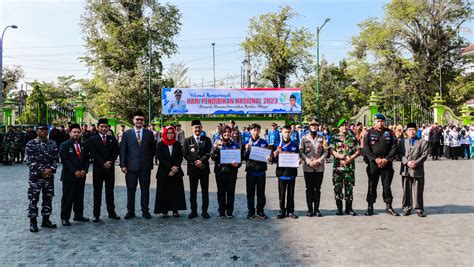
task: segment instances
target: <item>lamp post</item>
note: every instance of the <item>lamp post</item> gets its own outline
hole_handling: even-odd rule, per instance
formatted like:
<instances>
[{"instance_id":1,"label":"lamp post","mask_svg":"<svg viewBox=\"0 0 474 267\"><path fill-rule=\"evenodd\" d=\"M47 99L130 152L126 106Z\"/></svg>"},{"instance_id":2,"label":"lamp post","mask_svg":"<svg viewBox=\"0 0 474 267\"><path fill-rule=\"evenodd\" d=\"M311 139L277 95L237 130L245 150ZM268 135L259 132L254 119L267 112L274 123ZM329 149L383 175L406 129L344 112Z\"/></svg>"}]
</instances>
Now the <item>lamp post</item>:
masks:
<instances>
[{"instance_id":1,"label":"lamp post","mask_svg":"<svg viewBox=\"0 0 474 267\"><path fill-rule=\"evenodd\" d=\"M321 122L320 113L320 72L319 53L319 36L320 32L326 23L330 21L330 18L326 18L324 22L321 26L317 27L317 113L318 121Z\"/></svg>"},{"instance_id":2,"label":"lamp post","mask_svg":"<svg viewBox=\"0 0 474 267\"><path fill-rule=\"evenodd\" d=\"M0 41L0 109L3 105L3 43L5 31L9 28L15 29L19 28L15 25L8 25L10 26L6 26L3 31L2 34Z\"/></svg>"},{"instance_id":3,"label":"lamp post","mask_svg":"<svg viewBox=\"0 0 474 267\"><path fill-rule=\"evenodd\" d=\"M151 115L152 117L151 110L151 70L152 64L151 66L152 60L152 45L151 32L151 28L148 20L147 19L149 37L148 44L149 48L148 49L148 123L150 126L151 122Z\"/></svg>"},{"instance_id":4,"label":"lamp post","mask_svg":"<svg viewBox=\"0 0 474 267\"><path fill-rule=\"evenodd\" d=\"M213 80L214 88L216 88L216 83L215 68L215 43L212 43L213 59Z\"/></svg>"}]
</instances>

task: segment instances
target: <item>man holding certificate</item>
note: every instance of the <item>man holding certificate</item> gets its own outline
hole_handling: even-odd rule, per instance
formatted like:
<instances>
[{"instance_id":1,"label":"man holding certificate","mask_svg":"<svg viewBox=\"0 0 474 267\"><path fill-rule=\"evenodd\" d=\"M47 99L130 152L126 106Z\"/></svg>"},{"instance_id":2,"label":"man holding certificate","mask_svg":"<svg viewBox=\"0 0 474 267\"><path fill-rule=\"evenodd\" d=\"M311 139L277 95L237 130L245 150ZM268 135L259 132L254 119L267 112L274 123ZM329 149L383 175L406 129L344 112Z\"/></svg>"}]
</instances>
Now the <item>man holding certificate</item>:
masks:
<instances>
[{"instance_id":1,"label":"man holding certificate","mask_svg":"<svg viewBox=\"0 0 474 267\"><path fill-rule=\"evenodd\" d=\"M274 161L277 161L276 175L278 179L280 210L277 216L278 219L282 219L286 217L290 217L294 219L298 219L298 216L294 214L294 196L295 180L297 175L299 164L299 148L297 143L291 141L291 130L289 126L284 126L282 130L282 139L273 153ZM286 206L285 203L285 197L286 199Z\"/></svg>"},{"instance_id":2,"label":"man holding certificate","mask_svg":"<svg viewBox=\"0 0 474 267\"><path fill-rule=\"evenodd\" d=\"M266 203L265 193L266 177L267 164L271 159L271 151L268 147L268 143L260 137L261 126L258 124L252 124L250 128L251 138L245 146L244 149L243 157L246 161L246 187L247 195L248 213L247 218L250 219L255 217L255 191L257 191L257 210L256 215L261 219L266 219L268 218L264 211L264 207Z\"/></svg>"},{"instance_id":3,"label":"man holding certificate","mask_svg":"<svg viewBox=\"0 0 474 267\"><path fill-rule=\"evenodd\" d=\"M218 201L218 210L220 219L233 218L235 191L238 169L241 165L241 151L239 146L236 142L232 140L232 129L226 125L222 132L221 139L214 144L212 153L211 154L212 158L215 162L215 166L214 169L216 177Z\"/></svg>"}]
</instances>

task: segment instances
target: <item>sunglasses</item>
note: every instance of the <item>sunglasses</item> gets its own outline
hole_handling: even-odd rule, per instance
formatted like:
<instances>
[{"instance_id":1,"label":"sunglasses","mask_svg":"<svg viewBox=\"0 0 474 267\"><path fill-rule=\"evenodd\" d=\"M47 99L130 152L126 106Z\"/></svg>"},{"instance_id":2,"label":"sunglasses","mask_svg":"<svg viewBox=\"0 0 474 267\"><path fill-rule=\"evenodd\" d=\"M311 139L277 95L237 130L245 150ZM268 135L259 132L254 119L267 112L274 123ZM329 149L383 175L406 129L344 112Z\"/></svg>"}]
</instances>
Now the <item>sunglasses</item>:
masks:
<instances>
[{"instance_id":1,"label":"sunglasses","mask_svg":"<svg viewBox=\"0 0 474 267\"><path fill-rule=\"evenodd\" d=\"M137 118L134 120L139 121L143 121L145 120L141 118Z\"/></svg>"}]
</instances>

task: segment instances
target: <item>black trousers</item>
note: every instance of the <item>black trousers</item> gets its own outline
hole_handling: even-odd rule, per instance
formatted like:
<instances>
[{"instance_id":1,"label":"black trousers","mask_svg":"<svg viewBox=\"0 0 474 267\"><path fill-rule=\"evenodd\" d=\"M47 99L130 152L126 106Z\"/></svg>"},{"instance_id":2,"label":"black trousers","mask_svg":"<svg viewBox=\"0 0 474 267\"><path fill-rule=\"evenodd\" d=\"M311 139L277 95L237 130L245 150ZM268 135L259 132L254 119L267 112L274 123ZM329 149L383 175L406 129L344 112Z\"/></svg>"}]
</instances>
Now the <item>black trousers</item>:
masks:
<instances>
[{"instance_id":1,"label":"black trousers","mask_svg":"<svg viewBox=\"0 0 474 267\"><path fill-rule=\"evenodd\" d=\"M438 158L440 154L440 141L438 140L439 141L434 141L430 144L432 145L431 148L431 154L433 158L438 159Z\"/></svg>"},{"instance_id":2,"label":"black trousers","mask_svg":"<svg viewBox=\"0 0 474 267\"><path fill-rule=\"evenodd\" d=\"M102 190L104 182L105 184L105 197L107 208L108 214L111 215L115 214L114 195L114 184L115 180L114 167L112 166L110 170L103 169L98 167L93 169L93 186L94 204L93 213L94 217L100 217L100 211L102 200Z\"/></svg>"},{"instance_id":3,"label":"black trousers","mask_svg":"<svg viewBox=\"0 0 474 267\"><path fill-rule=\"evenodd\" d=\"M279 199L280 208L280 212L283 214L292 213L294 212L294 195L295 183L295 179L291 180L284 180L278 179ZM286 206L285 203L285 198L286 200Z\"/></svg>"},{"instance_id":4,"label":"black trousers","mask_svg":"<svg viewBox=\"0 0 474 267\"><path fill-rule=\"evenodd\" d=\"M246 179L247 204L249 213L255 213L255 191L257 194L257 212L261 213L264 211L264 207L266 203L265 191L266 181L266 175L260 176L254 176L248 173L247 172Z\"/></svg>"},{"instance_id":5,"label":"black trousers","mask_svg":"<svg viewBox=\"0 0 474 267\"><path fill-rule=\"evenodd\" d=\"M84 208L84 198L85 178L74 178L74 181L63 181L63 185L62 190L63 193L61 201L61 219L66 220L70 220L72 209L74 212L74 217L82 217Z\"/></svg>"},{"instance_id":6,"label":"black trousers","mask_svg":"<svg viewBox=\"0 0 474 267\"><path fill-rule=\"evenodd\" d=\"M314 211L319 211L319 207L320 201L321 191L320 191L323 179L323 172L304 172L304 176L306 187L306 199L308 210L309 211L313 212Z\"/></svg>"},{"instance_id":7,"label":"black trousers","mask_svg":"<svg viewBox=\"0 0 474 267\"><path fill-rule=\"evenodd\" d=\"M207 174L198 176L191 175L189 176L190 186L190 197L191 211L193 212L197 212L197 191L199 183L199 181L201 186L202 202L202 212L207 212L209 204L209 195L208 191L209 185L209 176L210 175Z\"/></svg>"},{"instance_id":8,"label":"black trousers","mask_svg":"<svg viewBox=\"0 0 474 267\"><path fill-rule=\"evenodd\" d=\"M219 214L223 214L232 215L234 210L235 192L236 183L237 177L237 173L216 173L217 194L218 202L218 210Z\"/></svg>"},{"instance_id":9,"label":"black trousers","mask_svg":"<svg viewBox=\"0 0 474 267\"><path fill-rule=\"evenodd\" d=\"M141 206L142 212L149 212L149 198L150 178L151 170L139 170L141 171L133 172L129 171L125 176L127 189L127 208L128 212L135 213L135 198L136 190L138 183L140 184L141 194Z\"/></svg>"},{"instance_id":10,"label":"black trousers","mask_svg":"<svg viewBox=\"0 0 474 267\"><path fill-rule=\"evenodd\" d=\"M375 162L370 162L367 168L368 180L368 184L367 203L375 203L377 196L377 186L380 178L381 178L383 189L383 199L386 204L391 204L393 200L391 189L391 185L394 173L393 166L390 161L384 168L378 168Z\"/></svg>"}]
</instances>

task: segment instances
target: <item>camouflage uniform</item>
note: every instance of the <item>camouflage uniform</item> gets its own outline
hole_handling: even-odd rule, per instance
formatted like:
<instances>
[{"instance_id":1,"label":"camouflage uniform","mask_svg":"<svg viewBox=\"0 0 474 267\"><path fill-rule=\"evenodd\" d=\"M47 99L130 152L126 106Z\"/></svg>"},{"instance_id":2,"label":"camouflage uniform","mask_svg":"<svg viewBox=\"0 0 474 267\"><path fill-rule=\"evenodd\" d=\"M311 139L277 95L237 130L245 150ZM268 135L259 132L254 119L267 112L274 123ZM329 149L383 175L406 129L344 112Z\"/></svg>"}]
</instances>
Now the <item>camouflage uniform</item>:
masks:
<instances>
[{"instance_id":1,"label":"camouflage uniform","mask_svg":"<svg viewBox=\"0 0 474 267\"><path fill-rule=\"evenodd\" d=\"M19 127L19 131L16 131L14 142L15 144L15 159L17 163L22 163L24 159L25 150L25 146L26 134L21 127L20 129Z\"/></svg>"},{"instance_id":2,"label":"camouflage uniform","mask_svg":"<svg viewBox=\"0 0 474 267\"><path fill-rule=\"evenodd\" d=\"M5 134L2 130L1 128L0 130L0 163L3 163L4 153L4 140Z\"/></svg>"},{"instance_id":3,"label":"camouflage uniform","mask_svg":"<svg viewBox=\"0 0 474 267\"><path fill-rule=\"evenodd\" d=\"M15 131L9 130L6 134L5 133L3 145L4 144L3 156L4 162L6 164L11 164L14 160L15 141L15 137L16 135Z\"/></svg>"},{"instance_id":4,"label":"camouflage uniform","mask_svg":"<svg viewBox=\"0 0 474 267\"><path fill-rule=\"evenodd\" d=\"M36 218L38 215L38 206L40 191L43 195L42 200L43 200L41 214L44 216L50 216L52 209L52 199L54 195L54 174L55 173L57 168L59 151L56 143L52 140L42 141L39 137L28 142L25 149L26 155L26 163L29 167L30 172L29 177L28 200L29 198L28 215L29 218ZM49 168L53 169L53 173L50 177L44 178L42 176L42 172Z\"/></svg>"},{"instance_id":5,"label":"camouflage uniform","mask_svg":"<svg viewBox=\"0 0 474 267\"><path fill-rule=\"evenodd\" d=\"M355 176L354 172L355 168L355 164L353 160L349 166L340 166L340 159L335 158L333 165L333 181L335 197L336 200L344 200L344 196L346 201L352 201L353 197L353 187L355 184ZM347 135L333 135L330 142L330 149L334 149L334 151L340 154L347 156L352 156L357 152L359 148L359 144L357 139L355 135L352 131L348 131ZM345 194L343 194L343 186L345 191Z\"/></svg>"}]
</instances>

